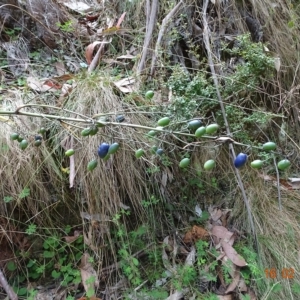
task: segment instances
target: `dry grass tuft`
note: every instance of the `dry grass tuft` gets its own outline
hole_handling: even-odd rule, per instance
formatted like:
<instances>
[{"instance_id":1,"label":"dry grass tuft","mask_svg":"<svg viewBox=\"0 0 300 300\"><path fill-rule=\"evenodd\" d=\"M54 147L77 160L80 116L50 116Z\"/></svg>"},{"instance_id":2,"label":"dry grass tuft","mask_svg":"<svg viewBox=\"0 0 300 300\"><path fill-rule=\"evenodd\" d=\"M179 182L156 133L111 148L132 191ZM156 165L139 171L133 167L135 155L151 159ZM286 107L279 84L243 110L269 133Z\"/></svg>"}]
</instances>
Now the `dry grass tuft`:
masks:
<instances>
[{"instance_id":1,"label":"dry grass tuft","mask_svg":"<svg viewBox=\"0 0 300 300\"><path fill-rule=\"evenodd\" d=\"M257 232L259 246L258 253L262 270L275 268L277 275L277 280L271 279L266 279L266 274L257 285L258 290L259 288L260 299L268 299L268 294L275 283L278 282L282 285L282 291L275 293L271 293L273 299L282 299L288 296L292 299L296 299L297 295L293 293L291 288L292 284L300 281L299 256L299 241L300 233L298 224L299 222L300 209L298 204L299 200L299 195L298 191L281 190L281 197L283 209L279 211L277 192L277 188L269 182L265 182L259 177L259 173L249 169L241 171L244 176L244 181L246 185L246 191L250 203ZM245 220L247 218L242 201L240 197L234 197L233 216L236 227L249 232L249 225ZM282 278L282 269L294 269L294 279Z\"/></svg>"}]
</instances>

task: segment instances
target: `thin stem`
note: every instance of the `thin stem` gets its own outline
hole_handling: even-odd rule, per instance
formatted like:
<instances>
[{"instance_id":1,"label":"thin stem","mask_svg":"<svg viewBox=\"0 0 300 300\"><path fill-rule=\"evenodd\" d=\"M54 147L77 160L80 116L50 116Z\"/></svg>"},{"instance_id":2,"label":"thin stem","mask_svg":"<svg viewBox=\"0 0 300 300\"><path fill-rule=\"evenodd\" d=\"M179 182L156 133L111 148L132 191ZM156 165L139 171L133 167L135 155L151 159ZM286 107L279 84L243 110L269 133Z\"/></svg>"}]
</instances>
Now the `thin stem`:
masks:
<instances>
[{"instance_id":1,"label":"thin stem","mask_svg":"<svg viewBox=\"0 0 300 300\"><path fill-rule=\"evenodd\" d=\"M207 51L208 59L209 64L213 79L216 90L217 96L225 125L227 136L231 138L231 133L228 121L226 115L225 106L220 93L218 79L216 74L212 57L212 53L210 45L209 34L209 28L208 23L206 17L207 9L209 0L205 0L203 7L203 26L204 28L203 33L204 43ZM257 245L257 238L252 214L251 209L240 174L238 169L234 168L238 182L243 198L247 211L251 229L254 236L256 245ZM235 153L234 148L232 143L229 144L229 149L232 155L232 157L234 160L236 156Z\"/></svg>"},{"instance_id":2,"label":"thin stem","mask_svg":"<svg viewBox=\"0 0 300 300\"><path fill-rule=\"evenodd\" d=\"M276 172L277 184L278 199L279 209L281 212L282 208L281 196L280 187L280 177L274 154L273 155L273 161Z\"/></svg>"}]
</instances>

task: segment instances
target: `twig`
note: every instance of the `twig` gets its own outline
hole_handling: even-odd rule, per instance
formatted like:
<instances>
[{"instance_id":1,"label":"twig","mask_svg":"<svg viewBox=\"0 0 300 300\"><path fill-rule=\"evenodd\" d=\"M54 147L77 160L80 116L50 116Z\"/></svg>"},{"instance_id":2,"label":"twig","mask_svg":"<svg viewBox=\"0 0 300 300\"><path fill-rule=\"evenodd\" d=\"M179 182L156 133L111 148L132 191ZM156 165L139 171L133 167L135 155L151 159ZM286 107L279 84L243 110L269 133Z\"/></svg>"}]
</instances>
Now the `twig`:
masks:
<instances>
[{"instance_id":1,"label":"twig","mask_svg":"<svg viewBox=\"0 0 300 300\"><path fill-rule=\"evenodd\" d=\"M158 54L161 42L167 28L168 23L171 18L176 14L181 7L183 3L182 0L167 14L167 16L163 19L156 43L154 52L152 58L151 68L150 75L153 76L154 72L154 70L157 58L157 54Z\"/></svg>"},{"instance_id":2,"label":"twig","mask_svg":"<svg viewBox=\"0 0 300 300\"><path fill-rule=\"evenodd\" d=\"M9 285L1 269L0 270L0 283L10 299L13 300L18 300L18 296L16 294Z\"/></svg>"},{"instance_id":3,"label":"twig","mask_svg":"<svg viewBox=\"0 0 300 300\"><path fill-rule=\"evenodd\" d=\"M140 60L139 64L137 68L137 73L138 75L143 71L150 43L153 33L157 15L158 4L158 0L152 0L151 11L149 19L149 23L147 28L146 29L146 34L143 47L142 56Z\"/></svg>"},{"instance_id":4,"label":"twig","mask_svg":"<svg viewBox=\"0 0 300 300\"><path fill-rule=\"evenodd\" d=\"M219 89L218 81L213 62L212 55L209 38L209 29L206 17L207 9L208 4L209 0L205 0L203 7L203 24L204 28L203 33L204 41L207 52L208 60L214 83L216 89L217 95L224 121L226 129L227 136L231 138L231 133L228 121L226 115L225 106L222 99ZM240 174L238 169L234 168L238 182L243 198L247 211L251 229L255 239L256 247L257 245L257 238L250 206ZM236 157L233 145L234 144L230 143L229 147L233 160Z\"/></svg>"},{"instance_id":5,"label":"twig","mask_svg":"<svg viewBox=\"0 0 300 300\"><path fill-rule=\"evenodd\" d=\"M281 196L280 187L280 178L278 168L276 162L275 156L273 154L273 161L276 172L277 184L278 200L279 209L281 212L282 208Z\"/></svg>"}]
</instances>

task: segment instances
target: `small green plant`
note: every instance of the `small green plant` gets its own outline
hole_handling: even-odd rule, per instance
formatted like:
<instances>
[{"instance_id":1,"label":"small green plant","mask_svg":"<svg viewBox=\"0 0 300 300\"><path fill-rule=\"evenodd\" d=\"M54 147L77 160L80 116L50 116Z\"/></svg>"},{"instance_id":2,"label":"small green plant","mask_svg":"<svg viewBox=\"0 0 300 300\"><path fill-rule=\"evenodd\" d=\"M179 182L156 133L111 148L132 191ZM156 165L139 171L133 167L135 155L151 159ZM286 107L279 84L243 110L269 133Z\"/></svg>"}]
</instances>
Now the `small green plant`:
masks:
<instances>
[{"instance_id":1,"label":"small green plant","mask_svg":"<svg viewBox=\"0 0 300 300\"><path fill-rule=\"evenodd\" d=\"M62 31L67 33L75 31L74 30L73 24L72 20L69 20L63 23L57 22L56 24Z\"/></svg>"},{"instance_id":2,"label":"small green plant","mask_svg":"<svg viewBox=\"0 0 300 300\"><path fill-rule=\"evenodd\" d=\"M30 189L26 187L20 192L19 197L19 199L23 199L29 196L30 194Z\"/></svg>"},{"instance_id":3,"label":"small green plant","mask_svg":"<svg viewBox=\"0 0 300 300\"><path fill-rule=\"evenodd\" d=\"M13 197L9 196L5 196L3 199L4 202L6 203L10 203L13 199Z\"/></svg>"},{"instance_id":4,"label":"small green plant","mask_svg":"<svg viewBox=\"0 0 300 300\"><path fill-rule=\"evenodd\" d=\"M27 233L25 234L32 235L36 233L37 225L33 224L30 224L26 230L25 232Z\"/></svg>"}]
</instances>

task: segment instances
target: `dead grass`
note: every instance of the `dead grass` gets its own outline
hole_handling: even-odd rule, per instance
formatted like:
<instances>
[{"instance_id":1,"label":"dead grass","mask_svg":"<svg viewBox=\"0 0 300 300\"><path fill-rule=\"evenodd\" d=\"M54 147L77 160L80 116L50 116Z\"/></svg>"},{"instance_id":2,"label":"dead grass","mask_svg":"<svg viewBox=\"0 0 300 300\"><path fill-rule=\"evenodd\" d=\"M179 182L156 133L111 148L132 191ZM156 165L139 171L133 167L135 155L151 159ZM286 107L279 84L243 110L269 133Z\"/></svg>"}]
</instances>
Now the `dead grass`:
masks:
<instances>
[{"instance_id":1,"label":"dead grass","mask_svg":"<svg viewBox=\"0 0 300 300\"><path fill-rule=\"evenodd\" d=\"M236 228L246 233L250 232L248 219L243 201L234 174L230 157L225 146L215 147L215 143L205 143L201 148L195 149L191 146L185 149L191 153L192 160L191 169L184 172L177 167L181 154L169 153L169 160L171 165L167 167L150 155L138 160L134 156L135 149L148 148L153 144L144 135L145 131L120 125L110 126L100 129L96 136L84 138L80 136L82 124L76 124L79 128L61 124L45 119L21 117L15 117L11 123L0 125L0 161L1 197L12 196L14 200L7 204L0 202L1 217L11 220L24 229L30 223L35 223L44 228L58 228L67 224L82 225L91 235L90 246L101 260L108 264L116 257L116 247L110 233L113 218L124 206L129 206L135 217L133 227L140 223L148 222L149 216L141 204L141 200L149 198L153 193L162 198L164 203L170 204L179 209L190 209L189 204L182 197L183 188L190 184L188 179L197 177L197 171L202 170L201 180L207 190L203 197L197 189L187 191L193 204L199 202L206 208L212 204L221 203L232 210L232 222ZM279 56L281 60L281 70L265 90L261 86L261 102L257 104L251 99L253 106L259 110L261 105L267 103L266 99L275 99L274 114L282 103L282 112L289 116L290 112L294 112L294 120L288 125L296 141L286 141L286 149L292 149L298 157L299 150L296 146L298 115L298 96L296 87L299 77L299 28L297 11L293 9L288 1L256 1L234 1L229 7L223 4L211 9L211 19L220 30L219 15L226 20L225 29L232 28L229 34L235 35L247 32L247 27L239 10L249 11L252 15L260 20L264 33L263 38L271 52L270 55ZM261 261L261 267L265 269L276 268L282 291L272 295L272 299L297 299L291 290L292 282L300 282L299 257L299 194L295 191L281 190L283 211L278 210L277 188L263 181L256 172L247 167L241 171L256 227L259 245L258 253ZM150 121L134 106L124 102L114 89L113 84L105 72L98 72L92 75L82 76L73 90L64 108L77 114L91 117L97 114L107 114L113 122L116 114L124 114L128 123L148 125ZM47 139L39 149L31 145L25 151L19 150L18 143L10 140L9 135L12 130L20 132L32 142L34 135L41 126L45 126L49 131ZM86 167L89 161L97 157L97 148L101 142L118 142L121 146L120 150L106 162L99 159L98 167L91 173L87 172ZM131 17L126 26L143 28L145 21L143 2L139 1L136 5L120 3L117 9L120 12L126 11ZM69 160L64 157L62 144L70 143L70 136L74 138L75 160L75 188L69 189L68 174L64 172L69 165ZM174 224L164 219L172 214L164 211L151 216L151 222L162 234L174 228ZM256 287L261 299L266 299L274 283L273 279L261 278ZM17 93L5 100L8 107L15 107L23 103L23 95ZM218 168L211 172L203 172L202 166L205 161L212 158L216 158ZM294 281L281 278L282 268L291 268L295 270ZM187 1L187 8L196 8L195 16L201 20L201 7L194 1ZM143 35L130 36L136 47L141 47ZM221 181L226 187L213 190L213 178ZM160 166L160 171L151 175L145 170L156 165ZM91 222L83 221L80 215L82 211L91 217ZM159 56L159 64L166 66L169 62L167 58ZM24 198L20 197L21 192L28 187L30 195ZM157 20L163 20L162 13L168 11L165 3ZM61 116L77 116L66 111L60 111ZM167 176L167 186L162 185L162 176ZM162 46L167 47L169 37L167 36ZM166 79L156 75L157 83ZM176 142L163 137L161 142ZM270 130L271 135L276 136L276 130ZM44 111L36 108L30 111L39 112ZM125 44L129 42L126 37L122 37ZM291 19L295 26L288 26ZM292 162L297 165L297 158ZM206 68L205 62L200 63ZM255 237L249 237L250 242ZM163 69L162 76L166 74Z\"/></svg>"}]
</instances>

